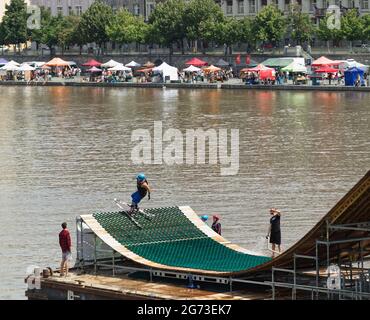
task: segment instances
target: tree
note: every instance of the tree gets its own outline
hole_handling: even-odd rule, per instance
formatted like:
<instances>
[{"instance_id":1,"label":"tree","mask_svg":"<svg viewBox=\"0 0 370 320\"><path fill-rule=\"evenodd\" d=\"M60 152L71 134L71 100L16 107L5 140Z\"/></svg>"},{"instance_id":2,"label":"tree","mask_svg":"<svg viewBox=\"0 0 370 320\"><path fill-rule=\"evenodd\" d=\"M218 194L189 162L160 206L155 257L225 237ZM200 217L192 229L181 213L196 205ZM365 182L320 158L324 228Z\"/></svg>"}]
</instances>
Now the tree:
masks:
<instances>
[{"instance_id":1,"label":"tree","mask_svg":"<svg viewBox=\"0 0 370 320\"><path fill-rule=\"evenodd\" d=\"M0 23L0 44L2 47L5 43L5 32L3 27L3 23Z\"/></svg>"},{"instance_id":2,"label":"tree","mask_svg":"<svg viewBox=\"0 0 370 320\"><path fill-rule=\"evenodd\" d=\"M363 32L361 40L364 41L370 41L370 14L365 14L367 15L363 15L362 18Z\"/></svg>"},{"instance_id":3,"label":"tree","mask_svg":"<svg viewBox=\"0 0 370 320\"><path fill-rule=\"evenodd\" d=\"M152 34L149 38L154 42L163 45L167 46L170 50L170 60L173 52L173 44L178 43L183 51L183 40L185 36L184 24L185 6L185 2L182 0L167 0L167 1L159 3L151 14L149 18L149 22L151 25L151 30Z\"/></svg>"},{"instance_id":4,"label":"tree","mask_svg":"<svg viewBox=\"0 0 370 320\"><path fill-rule=\"evenodd\" d=\"M4 44L13 44L17 46L20 53L20 44L27 42L27 20L28 16L26 7L26 3L22 0L11 0L10 4L5 6L6 11L3 17L2 26L4 34Z\"/></svg>"},{"instance_id":5,"label":"tree","mask_svg":"<svg viewBox=\"0 0 370 320\"><path fill-rule=\"evenodd\" d=\"M186 6L185 11L184 21L186 30L186 37L190 40L194 41L201 40L202 50L204 53L204 42L207 36L204 35L205 30L205 26L212 26L212 24L217 25L220 21L224 21L224 16L219 5L213 0L190 0Z\"/></svg>"},{"instance_id":6,"label":"tree","mask_svg":"<svg viewBox=\"0 0 370 320\"><path fill-rule=\"evenodd\" d=\"M255 18L253 23L256 36L256 39L262 42L268 42L276 46L278 42L282 39L286 31L286 21L282 12L274 5L267 5L259 12Z\"/></svg>"},{"instance_id":7,"label":"tree","mask_svg":"<svg viewBox=\"0 0 370 320\"><path fill-rule=\"evenodd\" d=\"M144 43L146 36L147 25L142 17L135 16L131 13L125 9L123 10L119 10L114 17L112 23L108 26L106 31L111 41L117 42L121 44L128 43Z\"/></svg>"},{"instance_id":8,"label":"tree","mask_svg":"<svg viewBox=\"0 0 370 320\"><path fill-rule=\"evenodd\" d=\"M87 41L83 34L81 27L81 21L79 21L78 24L75 25L71 34L70 40L70 44L73 45L78 45L80 50L79 49L79 53L81 56L82 52L83 45L87 44Z\"/></svg>"},{"instance_id":9,"label":"tree","mask_svg":"<svg viewBox=\"0 0 370 320\"><path fill-rule=\"evenodd\" d=\"M44 28L49 25L51 19L51 15L50 10L44 7L41 7L40 10L41 17L40 28L36 28L31 30L29 30L29 38L30 40L35 42L37 50L38 50L40 44L43 43L43 38Z\"/></svg>"},{"instance_id":10,"label":"tree","mask_svg":"<svg viewBox=\"0 0 370 320\"><path fill-rule=\"evenodd\" d=\"M241 31L241 33L240 42L248 44L247 45L247 49L245 51L250 52L255 48L256 38L252 28L253 28L253 21L252 19L248 17L244 17L243 19L239 20Z\"/></svg>"},{"instance_id":11,"label":"tree","mask_svg":"<svg viewBox=\"0 0 370 320\"><path fill-rule=\"evenodd\" d=\"M327 15L325 18L320 21L319 25L316 29L316 34L319 39L323 41L326 41L328 50L329 53L330 51L330 41L334 41L333 42L334 45L338 45L339 43L343 38L343 32L341 28L336 28L332 26L328 23L328 19L331 15Z\"/></svg>"},{"instance_id":12,"label":"tree","mask_svg":"<svg viewBox=\"0 0 370 320\"><path fill-rule=\"evenodd\" d=\"M95 42L98 46L101 52L104 44L109 41L109 37L107 33L107 28L111 23L113 19L113 12L111 7L105 4L101 0L97 0L84 12L81 18L80 26L80 30L83 36L86 40L86 42Z\"/></svg>"},{"instance_id":13,"label":"tree","mask_svg":"<svg viewBox=\"0 0 370 320\"><path fill-rule=\"evenodd\" d=\"M304 14L297 5L291 5L289 14L287 17L287 23L290 33L291 38L295 40L300 45L306 42L311 42L314 32L314 26L308 14Z\"/></svg>"},{"instance_id":14,"label":"tree","mask_svg":"<svg viewBox=\"0 0 370 320\"><path fill-rule=\"evenodd\" d=\"M232 45L238 42L242 39L242 25L238 19L232 18L228 18L214 23L209 20L207 20L201 23L201 30L203 30L204 39L209 41L213 41L220 45L225 45L225 54L232 54Z\"/></svg>"},{"instance_id":15,"label":"tree","mask_svg":"<svg viewBox=\"0 0 370 320\"><path fill-rule=\"evenodd\" d=\"M341 17L341 27L343 32L343 36L349 41L350 45L350 52L352 52L352 47L353 41L362 39L363 37L363 28L364 30L363 22L364 20L359 17L356 9L352 9L348 11L347 11L345 15Z\"/></svg>"},{"instance_id":16,"label":"tree","mask_svg":"<svg viewBox=\"0 0 370 320\"><path fill-rule=\"evenodd\" d=\"M58 34L62 18L61 16L55 17L50 16L49 20L45 21L45 24L41 26L42 37L41 40L42 43L47 45L50 50L50 54L53 55L54 47L59 44L58 43Z\"/></svg>"},{"instance_id":17,"label":"tree","mask_svg":"<svg viewBox=\"0 0 370 320\"><path fill-rule=\"evenodd\" d=\"M62 54L63 54L66 47L70 45L74 44L73 38L74 36L74 31L77 24L78 26L81 19L81 17L76 15L69 15L71 16L61 17L58 21L58 23L56 27L57 44L62 50Z\"/></svg>"}]
</instances>

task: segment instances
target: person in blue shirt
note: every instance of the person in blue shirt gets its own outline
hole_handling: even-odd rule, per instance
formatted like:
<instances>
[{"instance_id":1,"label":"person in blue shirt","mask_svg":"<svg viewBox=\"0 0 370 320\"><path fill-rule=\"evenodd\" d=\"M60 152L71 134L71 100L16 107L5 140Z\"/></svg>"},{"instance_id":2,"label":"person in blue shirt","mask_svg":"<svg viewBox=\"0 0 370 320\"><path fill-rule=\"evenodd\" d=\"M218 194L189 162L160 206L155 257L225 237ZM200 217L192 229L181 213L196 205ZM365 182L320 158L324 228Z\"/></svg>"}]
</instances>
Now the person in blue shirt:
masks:
<instances>
[{"instance_id":1,"label":"person in blue shirt","mask_svg":"<svg viewBox=\"0 0 370 320\"><path fill-rule=\"evenodd\" d=\"M132 200L130 213L131 212L135 211L139 210L139 209L138 205L143 198L147 195L148 195L148 200L150 200L151 190L148 182L145 175L143 173L139 173L136 178L137 180L137 191L132 194L131 196Z\"/></svg>"}]
</instances>

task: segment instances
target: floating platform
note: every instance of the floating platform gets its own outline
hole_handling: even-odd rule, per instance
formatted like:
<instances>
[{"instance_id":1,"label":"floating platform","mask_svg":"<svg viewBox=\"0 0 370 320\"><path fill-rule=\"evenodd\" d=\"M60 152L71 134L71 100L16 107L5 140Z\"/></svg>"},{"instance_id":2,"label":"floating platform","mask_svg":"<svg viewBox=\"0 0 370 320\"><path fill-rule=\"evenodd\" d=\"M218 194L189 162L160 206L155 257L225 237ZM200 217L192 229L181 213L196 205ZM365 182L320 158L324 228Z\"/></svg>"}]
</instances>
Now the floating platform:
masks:
<instances>
[{"instance_id":1,"label":"floating platform","mask_svg":"<svg viewBox=\"0 0 370 320\"><path fill-rule=\"evenodd\" d=\"M364 262L370 254L370 170L303 238L285 252L273 259L242 248L230 242L216 233L204 223L189 206L146 209L145 211L150 217L136 213L134 217L142 228L138 227L124 212L111 212L82 215L77 220L77 260L71 278L60 278L56 276L41 278L39 289L27 290L26 295L31 299L64 299L77 296L83 299L107 298L112 299L199 299L263 299L283 297L290 287L295 298L297 290L316 292L316 299L322 294L329 297L329 289L325 287L328 276L326 269L332 263L339 265L345 273L340 297L348 296L366 298L370 299L370 270L364 269ZM290 277L276 277L273 272L288 273ZM193 282L201 284L201 288L195 285L188 289ZM276 292L276 285L281 285L280 293ZM299 285L300 278L305 285ZM137 289L145 286L143 292ZM354 262L358 269L354 272ZM301 268L300 276L296 273Z\"/></svg>"}]
</instances>

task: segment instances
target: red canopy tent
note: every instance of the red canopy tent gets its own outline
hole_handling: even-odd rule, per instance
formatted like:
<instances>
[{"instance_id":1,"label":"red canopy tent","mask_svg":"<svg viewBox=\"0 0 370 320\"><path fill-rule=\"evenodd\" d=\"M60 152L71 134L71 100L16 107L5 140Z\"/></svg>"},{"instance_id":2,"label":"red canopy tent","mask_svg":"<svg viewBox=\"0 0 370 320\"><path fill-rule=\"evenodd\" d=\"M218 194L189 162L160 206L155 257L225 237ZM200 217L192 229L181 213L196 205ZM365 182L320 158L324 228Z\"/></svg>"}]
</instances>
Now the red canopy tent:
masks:
<instances>
[{"instance_id":1,"label":"red canopy tent","mask_svg":"<svg viewBox=\"0 0 370 320\"><path fill-rule=\"evenodd\" d=\"M240 71L241 73L250 72L255 72L259 74L259 78L262 80L267 79L275 80L275 70L276 69L267 67L262 64L260 64L255 67L251 68L245 68Z\"/></svg>"},{"instance_id":2,"label":"red canopy tent","mask_svg":"<svg viewBox=\"0 0 370 320\"><path fill-rule=\"evenodd\" d=\"M204 61L197 58L192 58L192 59L184 63L187 65L192 65L198 67L208 65L208 63Z\"/></svg>"},{"instance_id":3,"label":"red canopy tent","mask_svg":"<svg viewBox=\"0 0 370 320\"><path fill-rule=\"evenodd\" d=\"M93 67L100 67L102 63L97 61L93 59L90 59L89 61L83 64L82 65L82 66Z\"/></svg>"},{"instance_id":4,"label":"red canopy tent","mask_svg":"<svg viewBox=\"0 0 370 320\"><path fill-rule=\"evenodd\" d=\"M331 67L329 66L324 66L315 70L316 73L336 73L340 70Z\"/></svg>"},{"instance_id":5,"label":"red canopy tent","mask_svg":"<svg viewBox=\"0 0 370 320\"><path fill-rule=\"evenodd\" d=\"M341 63L340 61L332 60L329 59L324 56L323 56L312 62L311 66L316 67L328 66L331 65L331 66L338 65Z\"/></svg>"}]
</instances>

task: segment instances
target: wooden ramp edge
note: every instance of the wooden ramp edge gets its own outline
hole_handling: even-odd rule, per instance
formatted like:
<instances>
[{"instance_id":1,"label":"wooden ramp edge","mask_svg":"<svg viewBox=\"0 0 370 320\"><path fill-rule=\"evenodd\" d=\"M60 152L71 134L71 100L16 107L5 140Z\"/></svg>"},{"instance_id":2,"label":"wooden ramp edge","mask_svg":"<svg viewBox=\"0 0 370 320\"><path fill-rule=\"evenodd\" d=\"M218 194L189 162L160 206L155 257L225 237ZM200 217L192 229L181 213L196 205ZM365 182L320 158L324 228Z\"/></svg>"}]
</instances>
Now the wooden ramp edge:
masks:
<instances>
[{"instance_id":1,"label":"wooden ramp edge","mask_svg":"<svg viewBox=\"0 0 370 320\"><path fill-rule=\"evenodd\" d=\"M147 259L133 252L125 246L120 243L102 227L100 223L95 219L92 214L80 216L84 223L90 228L92 232L111 248L125 257L133 261L151 268L174 271L192 273L216 276L227 276L235 274L239 272L227 272L197 269L165 265ZM234 251L254 256L260 256L260 254L243 248L227 240L215 232L201 220L191 207L187 206L178 207L188 220L189 220L201 231L208 237L222 245Z\"/></svg>"}]
</instances>

